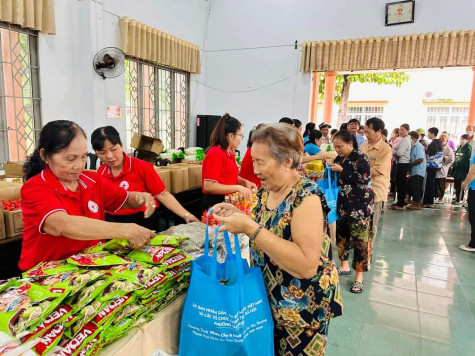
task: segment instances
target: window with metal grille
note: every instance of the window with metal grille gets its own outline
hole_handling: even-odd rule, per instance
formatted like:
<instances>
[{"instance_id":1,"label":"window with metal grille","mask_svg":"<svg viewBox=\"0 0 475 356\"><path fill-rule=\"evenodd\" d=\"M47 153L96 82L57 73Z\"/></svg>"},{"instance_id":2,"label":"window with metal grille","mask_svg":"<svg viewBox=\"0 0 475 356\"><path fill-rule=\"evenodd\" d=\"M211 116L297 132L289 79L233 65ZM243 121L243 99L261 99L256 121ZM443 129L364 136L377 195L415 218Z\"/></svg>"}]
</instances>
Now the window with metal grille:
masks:
<instances>
[{"instance_id":1,"label":"window with metal grille","mask_svg":"<svg viewBox=\"0 0 475 356\"><path fill-rule=\"evenodd\" d=\"M187 147L189 140L189 73L179 71L132 59L127 59L125 65L126 120L126 146L130 152L130 144L133 134L137 133L158 138L162 141L165 148Z\"/></svg>"},{"instance_id":2,"label":"window with metal grille","mask_svg":"<svg viewBox=\"0 0 475 356\"><path fill-rule=\"evenodd\" d=\"M37 51L37 32L21 28L17 26L0 22L0 153L0 162L23 160L34 151L39 133L41 128L40 107L39 71Z\"/></svg>"}]
</instances>

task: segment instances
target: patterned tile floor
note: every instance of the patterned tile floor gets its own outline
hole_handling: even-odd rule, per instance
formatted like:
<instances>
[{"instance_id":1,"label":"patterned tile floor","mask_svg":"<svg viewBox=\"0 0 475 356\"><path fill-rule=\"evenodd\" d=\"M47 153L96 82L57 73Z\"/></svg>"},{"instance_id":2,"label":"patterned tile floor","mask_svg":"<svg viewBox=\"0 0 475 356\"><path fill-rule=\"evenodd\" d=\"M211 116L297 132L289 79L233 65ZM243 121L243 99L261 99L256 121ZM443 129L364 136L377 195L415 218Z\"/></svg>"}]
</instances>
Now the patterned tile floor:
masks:
<instances>
[{"instance_id":1,"label":"patterned tile floor","mask_svg":"<svg viewBox=\"0 0 475 356\"><path fill-rule=\"evenodd\" d=\"M381 219L377 238L374 244L372 269L364 276L365 290L360 296L349 292L354 275L340 277L346 314L333 320L330 325L326 356L356 355L360 356L419 355L435 356L442 355L475 355L475 254L459 250L458 245L468 243L471 228L464 208L453 208L447 203L432 209L395 211L387 209ZM334 248L334 255L337 261L337 252Z\"/></svg>"}]
</instances>

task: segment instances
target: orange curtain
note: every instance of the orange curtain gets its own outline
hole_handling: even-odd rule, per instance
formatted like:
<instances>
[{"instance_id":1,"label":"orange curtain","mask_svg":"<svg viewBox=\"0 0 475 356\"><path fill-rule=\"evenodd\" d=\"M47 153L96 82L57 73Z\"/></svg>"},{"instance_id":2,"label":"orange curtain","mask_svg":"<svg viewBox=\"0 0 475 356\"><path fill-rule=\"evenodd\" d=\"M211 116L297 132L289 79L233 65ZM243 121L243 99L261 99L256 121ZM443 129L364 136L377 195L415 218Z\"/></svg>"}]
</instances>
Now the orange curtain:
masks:
<instances>
[{"instance_id":1,"label":"orange curtain","mask_svg":"<svg viewBox=\"0 0 475 356\"><path fill-rule=\"evenodd\" d=\"M199 46L178 38L170 34L163 32L127 17L120 18L120 23L122 50L129 56L192 73L200 73L200 50Z\"/></svg>"},{"instance_id":2,"label":"orange curtain","mask_svg":"<svg viewBox=\"0 0 475 356\"><path fill-rule=\"evenodd\" d=\"M0 13L0 21L2 21L18 25L24 28L28 28L49 34L55 34L54 0L1 0Z\"/></svg>"},{"instance_id":3,"label":"orange curtain","mask_svg":"<svg viewBox=\"0 0 475 356\"><path fill-rule=\"evenodd\" d=\"M302 47L301 70L310 72L364 70L394 69L409 68L426 68L460 66L475 66L475 43L474 30L463 31L454 31L450 32L406 35L399 35L391 37L376 37L326 41L314 41L304 42Z\"/></svg>"}]
</instances>

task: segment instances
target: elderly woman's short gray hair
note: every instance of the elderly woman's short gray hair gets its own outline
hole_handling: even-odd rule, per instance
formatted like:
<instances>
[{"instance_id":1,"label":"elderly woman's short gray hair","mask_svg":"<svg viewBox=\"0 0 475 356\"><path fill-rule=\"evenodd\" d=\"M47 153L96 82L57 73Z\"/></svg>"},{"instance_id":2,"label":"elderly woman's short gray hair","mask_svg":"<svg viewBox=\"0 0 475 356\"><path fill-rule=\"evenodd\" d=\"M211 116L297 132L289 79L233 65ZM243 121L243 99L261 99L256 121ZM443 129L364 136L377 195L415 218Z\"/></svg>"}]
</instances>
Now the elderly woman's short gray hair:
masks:
<instances>
[{"instance_id":1,"label":"elderly woman's short gray hair","mask_svg":"<svg viewBox=\"0 0 475 356\"><path fill-rule=\"evenodd\" d=\"M256 130L252 136L253 143L260 143L268 145L270 149L271 155L280 165L290 161L292 169L296 169L299 166L303 152L303 138L299 131L294 126L283 123L278 123L274 124L267 124Z\"/></svg>"}]
</instances>

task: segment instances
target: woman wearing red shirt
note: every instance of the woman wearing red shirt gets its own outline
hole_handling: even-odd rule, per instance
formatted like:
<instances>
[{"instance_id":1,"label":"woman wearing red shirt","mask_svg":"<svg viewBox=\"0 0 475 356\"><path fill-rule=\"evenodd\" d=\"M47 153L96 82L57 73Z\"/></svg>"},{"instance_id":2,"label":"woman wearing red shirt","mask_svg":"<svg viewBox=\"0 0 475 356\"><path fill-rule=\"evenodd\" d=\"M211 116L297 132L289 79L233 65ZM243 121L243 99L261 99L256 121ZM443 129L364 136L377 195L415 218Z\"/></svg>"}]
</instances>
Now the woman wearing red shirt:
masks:
<instances>
[{"instance_id":1,"label":"woman wearing red shirt","mask_svg":"<svg viewBox=\"0 0 475 356\"><path fill-rule=\"evenodd\" d=\"M154 199L149 193L129 192L120 189L94 173L84 171L87 155L87 142L85 133L76 123L65 120L59 120L47 123L41 131L38 147L25 164L24 173L27 181L21 189L23 220L24 230L19 268L24 271L34 267L38 262L64 259L98 242L98 239L127 238L132 248L144 248L155 234L148 229L134 224L117 224L104 221L104 210L117 211L123 208L139 208L146 205L144 215L148 218L154 211Z\"/></svg>"},{"instance_id":2,"label":"woman wearing red shirt","mask_svg":"<svg viewBox=\"0 0 475 356\"><path fill-rule=\"evenodd\" d=\"M97 174L107 179L116 186L128 191L148 192L160 202L173 212L184 219L187 223L196 222L199 220L191 214L178 202L174 196L167 191L164 184L154 169L152 164L136 158L132 158L124 153L122 143L119 134L115 128L111 126L107 126L96 129L91 136L91 144L96 153L103 164L98 169ZM106 221L126 223L132 222L154 230L158 230L158 218L153 217L145 219L143 215L144 207L137 209L123 209L116 212L112 211L107 211L106 216Z\"/></svg>"},{"instance_id":3,"label":"woman wearing red shirt","mask_svg":"<svg viewBox=\"0 0 475 356\"><path fill-rule=\"evenodd\" d=\"M254 170L252 158L251 154L252 150L252 136L254 132L264 125L260 124L250 131L247 144L247 150L245 155L241 163L240 176L241 177L248 180L256 185L259 189L261 185L261 180L254 174Z\"/></svg>"},{"instance_id":4,"label":"woman wearing red shirt","mask_svg":"<svg viewBox=\"0 0 475 356\"><path fill-rule=\"evenodd\" d=\"M211 134L209 147L202 165L202 190L204 194L201 204L201 212L216 204L224 201L224 195L235 192L239 192L249 199L252 199L252 189L257 189L256 185L248 180L239 176L239 169L235 159L234 149L237 149L243 138L242 124L235 118L226 113L218 122Z\"/></svg>"}]
</instances>

